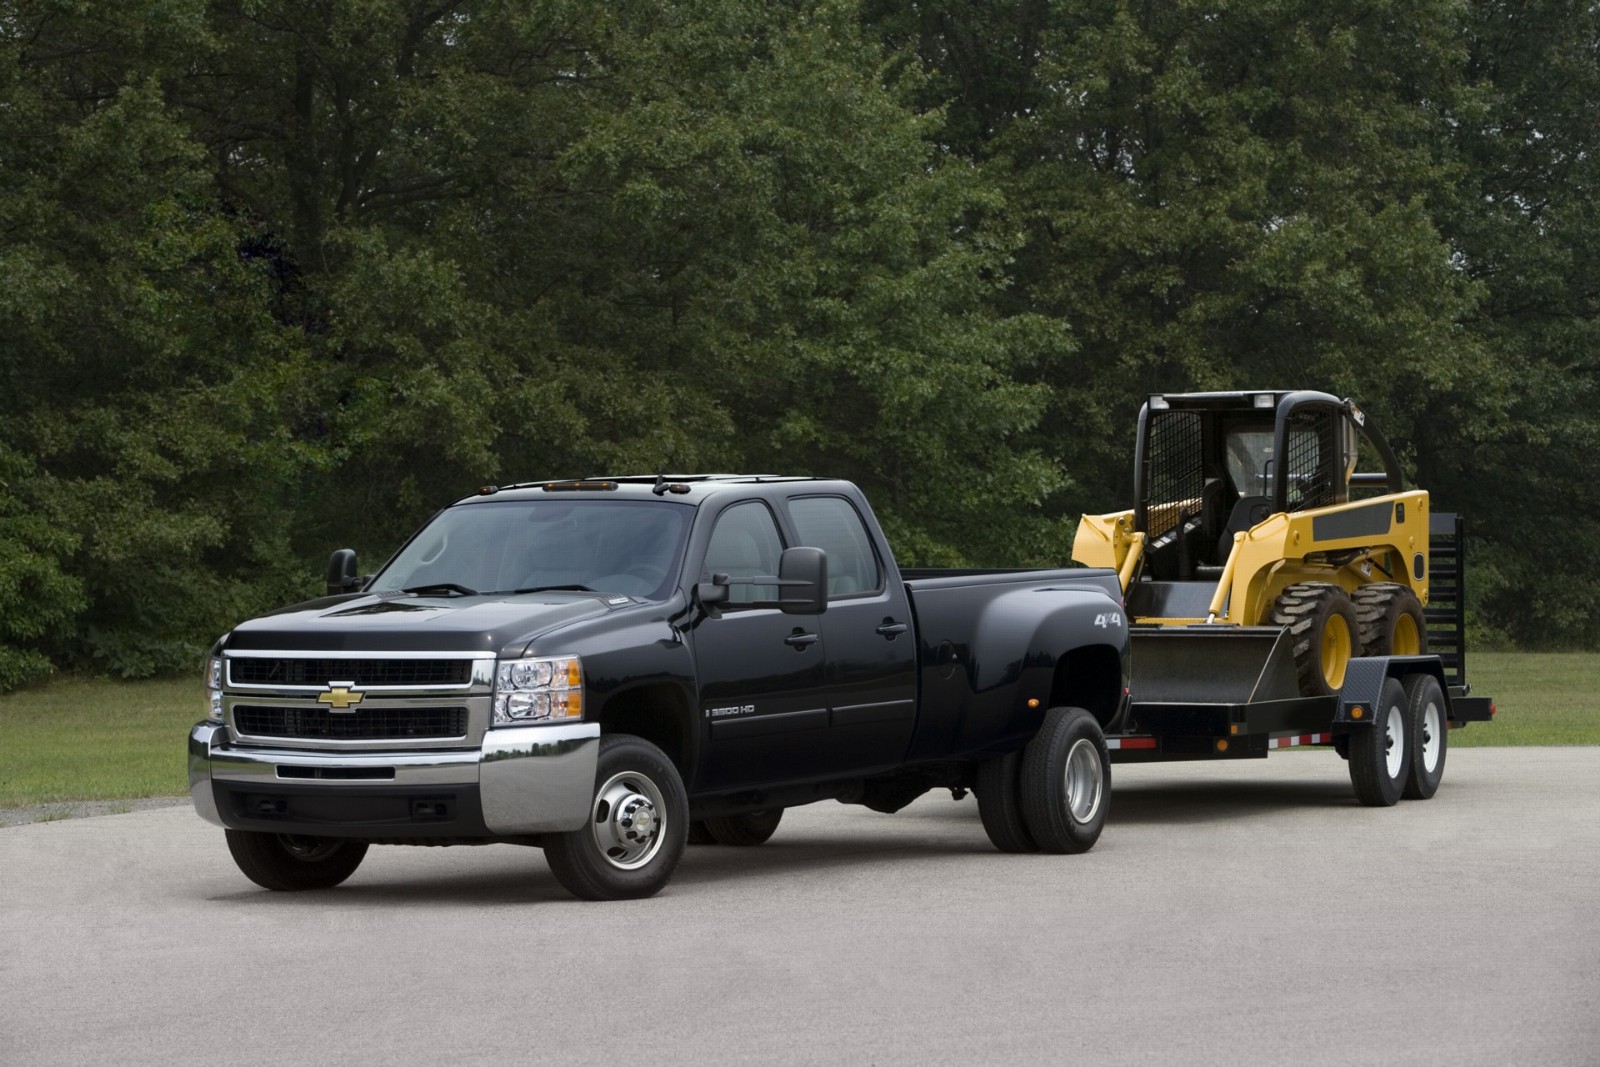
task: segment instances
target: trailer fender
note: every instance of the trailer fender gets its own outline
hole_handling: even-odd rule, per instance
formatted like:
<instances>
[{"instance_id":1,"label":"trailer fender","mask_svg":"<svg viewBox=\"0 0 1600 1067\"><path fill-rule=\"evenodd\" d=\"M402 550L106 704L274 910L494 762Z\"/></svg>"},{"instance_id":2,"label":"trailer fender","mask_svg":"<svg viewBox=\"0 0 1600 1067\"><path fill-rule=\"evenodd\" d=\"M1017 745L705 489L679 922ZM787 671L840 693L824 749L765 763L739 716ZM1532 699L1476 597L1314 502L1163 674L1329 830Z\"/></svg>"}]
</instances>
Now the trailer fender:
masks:
<instances>
[{"instance_id":1,"label":"trailer fender","mask_svg":"<svg viewBox=\"0 0 1600 1067\"><path fill-rule=\"evenodd\" d=\"M1439 683L1448 706L1450 698L1441 660L1435 655L1354 658L1350 661L1345 682L1340 691L1336 722L1353 726L1369 724L1376 720L1374 710L1381 701L1382 688L1386 679L1393 678L1403 683L1407 676L1420 673L1432 675Z\"/></svg>"}]
</instances>

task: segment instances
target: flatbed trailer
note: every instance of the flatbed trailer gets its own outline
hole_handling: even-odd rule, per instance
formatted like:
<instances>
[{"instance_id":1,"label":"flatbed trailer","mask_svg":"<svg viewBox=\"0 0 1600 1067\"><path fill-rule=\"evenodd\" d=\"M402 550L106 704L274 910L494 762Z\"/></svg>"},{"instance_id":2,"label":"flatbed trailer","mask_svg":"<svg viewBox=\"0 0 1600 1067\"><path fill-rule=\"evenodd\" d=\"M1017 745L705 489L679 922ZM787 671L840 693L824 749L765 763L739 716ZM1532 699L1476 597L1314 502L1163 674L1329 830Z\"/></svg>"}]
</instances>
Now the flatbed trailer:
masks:
<instances>
[{"instance_id":1,"label":"flatbed trailer","mask_svg":"<svg viewBox=\"0 0 1600 1067\"><path fill-rule=\"evenodd\" d=\"M1105 740L1112 763L1142 763L1180 760L1265 758L1275 749L1328 746L1350 761L1352 781L1361 802L1382 807L1402 797L1431 797L1442 777L1449 730L1491 720L1496 711L1491 697L1473 694L1465 675L1465 639L1462 567L1465 528L1456 514L1430 516L1431 597L1426 613L1430 653L1352 658L1339 692L1315 696L1301 695L1289 632L1284 627L1199 624L1184 626L1135 625L1131 627L1132 667L1126 710Z\"/></svg>"}]
</instances>

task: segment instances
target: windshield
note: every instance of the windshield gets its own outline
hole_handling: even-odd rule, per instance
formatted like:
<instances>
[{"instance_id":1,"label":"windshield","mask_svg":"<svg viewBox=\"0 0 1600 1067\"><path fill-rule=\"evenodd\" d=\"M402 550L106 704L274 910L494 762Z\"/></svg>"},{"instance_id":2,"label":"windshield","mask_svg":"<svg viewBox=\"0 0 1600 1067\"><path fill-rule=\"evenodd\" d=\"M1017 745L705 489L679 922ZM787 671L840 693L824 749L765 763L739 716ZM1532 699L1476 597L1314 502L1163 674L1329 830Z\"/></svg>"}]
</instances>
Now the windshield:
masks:
<instances>
[{"instance_id":1,"label":"windshield","mask_svg":"<svg viewBox=\"0 0 1600 1067\"><path fill-rule=\"evenodd\" d=\"M1227 463L1228 474L1240 496L1272 497L1275 471L1274 432L1271 428L1230 430L1226 437ZM1300 499L1306 487L1316 482L1320 468L1320 438L1314 429L1291 427L1288 434L1289 469L1287 476L1290 510L1301 506Z\"/></svg>"},{"instance_id":2,"label":"windshield","mask_svg":"<svg viewBox=\"0 0 1600 1067\"><path fill-rule=\"evenodd\" d=\"M407 544L370 585L368 592L452 588L457 593L487 593L569 588L661 599L671 592L692 509L677 504L645 501L539 500L473 503L445 510Z\"/></svg>"}]
</instances>

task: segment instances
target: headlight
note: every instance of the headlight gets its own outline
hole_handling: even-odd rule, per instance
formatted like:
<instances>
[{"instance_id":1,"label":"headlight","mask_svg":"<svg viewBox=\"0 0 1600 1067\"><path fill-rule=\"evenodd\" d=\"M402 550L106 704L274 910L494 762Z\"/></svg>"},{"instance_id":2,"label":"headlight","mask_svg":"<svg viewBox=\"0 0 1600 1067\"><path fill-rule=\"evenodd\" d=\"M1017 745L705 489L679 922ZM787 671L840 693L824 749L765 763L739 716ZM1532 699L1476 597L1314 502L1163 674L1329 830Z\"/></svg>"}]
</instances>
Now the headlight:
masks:
<instances>
[{"instance_id":1,"label":"headlight","mask_svg":"<svg viewBox=\"0 0 1600 1067\"><path fill-rule=\"evenodd\" d=\"M493 705L492 726L502 726L571 721L582 718L582 677L580 661L576 656L501 661L497 666Z\"/></svg>"},{"instance_id":2,"label":"headlight","mask_svg":"<svg viewBox=\"0 0 1600 1067\"><path fill-rule=\"evenodd\" d=\"M223 720L223 696L222 692L224 672L223 661L220 657L210 657L207 662L205 678L208 699L207 708L207 720L220 724Z\"/></svg>"}]
</instances>

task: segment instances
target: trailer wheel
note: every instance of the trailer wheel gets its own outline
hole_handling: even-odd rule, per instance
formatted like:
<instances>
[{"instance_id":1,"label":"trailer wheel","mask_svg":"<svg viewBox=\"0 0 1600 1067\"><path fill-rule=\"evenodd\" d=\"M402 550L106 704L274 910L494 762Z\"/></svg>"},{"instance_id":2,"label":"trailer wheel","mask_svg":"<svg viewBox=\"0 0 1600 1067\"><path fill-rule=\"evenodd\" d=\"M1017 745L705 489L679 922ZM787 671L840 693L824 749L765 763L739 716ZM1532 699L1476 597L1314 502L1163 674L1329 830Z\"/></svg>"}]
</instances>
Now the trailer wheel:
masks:
<instances>
[{"instance_id":1,"label":"trailer wheel","mask_svg":"<svg viewBox=\"0 0 1600 1067\"><path fill-rule=\"evenodd\" d=\"M981 822L993 845L1000 851L1008 853L1031 853L1039 850L1024 821L1020 799L1020 772L1023 753L1018 751L983 761L977 765L973 792L977 798Z\"/></svg>"},{"instance_id":2,"label":"trailer wheel","mask_svg":"<svg viewBox=\"0 0 1600 1067\"><path fill-rule=\"evenodd\" d=\"M1350 735L1350 775L1358 800L1365 806L1392 806L1399 800L1411 772L1411 760L1407 758L1409 729L1406 691L1398 681L1391 678L1384 681L1380 700L1371 724L1354 729Z\"/></svg>"},{"instance_id":3,"label":"trailer wheel","mask_svg":"<svg viewBox=\"0 0 1600 1067\"><path fill-rule=\"evenodd\" d=\"M1037 735L1023 750L1020 790L1022 810L1027 829L1041 851L1049 853L1082 853L1094 846L1104 826L1110 804L1111 780L1107 747L1099 724L1085 709L1062 707L1049 710Z\"/></svg>"},{"instance_id":4,"label":"trailer wheel","mask_svg":"<svg viewBox=\"0 0 1600 1067\"><path fill-rule=\"evenodd\" d=\"M773 834L781 821L784 808L767 810L724 817L715 817L704 820L705 828L714 842L721 845L745 847L759 845L767 841Z\"/></svg>"},{"instance_id":5,"label":"trailer wheel","mask_svg":"<svg viewBox=\"0 0 1600 1067\"><path fill-rule=\"evenodd\" d=\"M252 881L266 889L278 891L297 891L330 888L347 880L360 865L369 847L365 841L227 829L225 833L229 850L239 869Z\"/></svg>"},{"instance_id":6,"label":"trailer wheel","mask_svg":"<svg viewBox=\"0 0 1600 1067\"><path fill-rule=\"evenodd\" d=\"M1338 693L1343 684L1349 661L1356 652L1359 628L1356 610L1349 597L1339 586L1328 583L1299 583L1286 587L1275 601L1271 615L1272 622L1289 630L1302 695L1323 696Z\"/></svg>"},{"instance_id":7,"label":"trailer wheel","mask_svg":"<svg viewBox=\"0 0 1600 1067\"><path fill-rule=\"evenodd\" d=\"M1410 588L1397 583L1375 583L1357 589L1352 595L1358 617L1361 651L1363 656L1419 655L1427 652L1427 632L1422 606Z\"/></svg>"},{"instance_id":8,"label":"trailer wheel","mask_svg":"<svg viewBox=\"0 0 1600 1067\"><path fill-rule=\"evenodd\" d=\"M589 824L573 831L546 836L544 847L547 861L557 880L574 895L587 900L637 899L653 895L667 883L682 856L689 827L687 796L677 769L659 748L639 737L620 734L601 737Z\"/></svg>"},{"instance_id":9,"label":"trailer wheel","mask_svg":"<svg viewBox=\"0 0 1600 1067\"><path fill-rule=\"evenodd\" d=\"M1415 674L1407 677L1404 684L1407 701L1410 754L1410 771L1403 793L1406 799L1429 799L1435 794L1443 776L1448 744L1448 726L1446 705L1442 689L1433 675Z\"/></svg>"}]
</instances>

